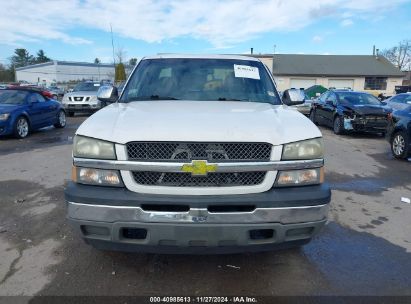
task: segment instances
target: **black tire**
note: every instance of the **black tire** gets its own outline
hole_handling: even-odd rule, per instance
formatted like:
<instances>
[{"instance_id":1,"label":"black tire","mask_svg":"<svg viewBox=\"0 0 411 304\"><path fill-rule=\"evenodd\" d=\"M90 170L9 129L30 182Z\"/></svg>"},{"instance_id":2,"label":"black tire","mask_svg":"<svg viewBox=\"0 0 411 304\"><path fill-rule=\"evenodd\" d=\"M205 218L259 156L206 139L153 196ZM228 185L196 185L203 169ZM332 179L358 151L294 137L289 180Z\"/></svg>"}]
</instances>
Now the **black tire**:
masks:
<instances>
[{"instance_id":1,"label":"black tire","mask_svg":"<svg viewBox=\"0 0 411 304\"><path fill-rule=\"evenodd\" d=\"M404 131L399 131L394 134L391 138L390 142L391 148L392 153L394 157L400 159L404 159L408 157L409 151L409 139Z\"/></svg>"},{"instance_id":2,"label":"black tire","mask_svg":"<svg viewBox=\"0 0 411 304\"><path fill-rule=\"evenodd\" d=\"M311 121L315 124L319 124L316 122L315 114L315 110L311 110L309 117Z\"/></svg>"},{"instance_id":3,"label":"black tire","mask_svg":"<svg viewBox=\"0 0 411 304\"><path fill-rule=\"evenodd\" d=\"M30 132L30 125L28 120L25 116L21 116L17 118L14 124L13 135L17 138L22 139L28 136Z\"/></svg>"},{"instance_id":4,"label":"black tire","mask_svg":"<svg viewBox=\"0 0 411 304\"><path fill-rule=\"evenodd\" d=\"M68 113L67 113L69 117L73 117L74 116L74 112L69 111Z\"/></svg>"},{"instance_id":5,"label":"black tire","mask_svg":"<svg viewBox=\"0 0 411 304\"><path fill-rule=\"evenodd\" d=\"M335 134L340 135L344 133L344 123L342 117L341 117L337 115L334 119L333 126L333 130Z\"/></svg>"},{"instance_id":6,"label":"black tire","mask_svg":"<svg viewBox=\"0 0 411 304\"><path fill-rule=\"evenodd\" d=\"M58 118L58 122L55 124L54 125L55 128L64 128L66 125L66 115L64 111L62 110L60 110L57 116Z\"/></svg>"}]
</instances>

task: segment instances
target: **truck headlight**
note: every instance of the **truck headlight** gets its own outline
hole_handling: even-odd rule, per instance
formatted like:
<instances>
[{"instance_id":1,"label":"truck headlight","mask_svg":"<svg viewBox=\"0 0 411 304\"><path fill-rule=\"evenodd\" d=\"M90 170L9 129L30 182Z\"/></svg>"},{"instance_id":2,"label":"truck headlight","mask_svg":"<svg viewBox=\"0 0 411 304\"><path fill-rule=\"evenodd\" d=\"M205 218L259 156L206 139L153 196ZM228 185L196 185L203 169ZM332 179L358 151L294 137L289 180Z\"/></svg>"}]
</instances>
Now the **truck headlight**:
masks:
<instances>
[{"instance_id":1,"label":"truck headlight","mask_svg":"<svg viewBox=\"0 0 411 304\"><path fill-rule=\"evenodd\" d=\"M10 115L10 113L2 113L4 114L0 114L0 121L4 121L8 119Z\"/></svg>"},{"instance_id":2,"label":"truck headlight","mask_svg":"<svg viewBox=\"0 0 411 304\"><path fill-rule=\"evenodd\" d=\"M92 185L122 187L123 185L121 180L119 171L115 170L106 170L90 168L77 167L73 166L72 169L72 180L77 183Z\"/></svg>"},{"instance_id":3,"label":"truck headlight","mask_svg":"<svg viewBox=\"0 0 411 304\"><path fill-rule=\"evenodd\" d=\"M323 158L324 151L323 146L323 141L321 137L292 143L284 145L282 157L282 160L302 160L315 159L319 159Z\"/></svg>"},{"instance_id":4,"label":"truck headlight","mask_svg":"<svg viewBox=\"0 0 411 304\"><path fill-rule=\"evenodd\" d=\"M276 186L280 187L289 186L299 186L319 184L323 182L324 178L324 171L322 166L321 168L309 169L300 170L284 171L279 171L277 179Z\"/></svg>"},{"instance_id":5,"label":"truck headlight","mask_svg":"<svg viewBox=\"0 0 411 304\"><path fill-rule=\"evenodd\" d=\"M74 137L73 150L73 156L82 158L105 159L116 159L116 156L114 147L114 143L82 136L77 135Z\"/></svg>"}]
</instances>

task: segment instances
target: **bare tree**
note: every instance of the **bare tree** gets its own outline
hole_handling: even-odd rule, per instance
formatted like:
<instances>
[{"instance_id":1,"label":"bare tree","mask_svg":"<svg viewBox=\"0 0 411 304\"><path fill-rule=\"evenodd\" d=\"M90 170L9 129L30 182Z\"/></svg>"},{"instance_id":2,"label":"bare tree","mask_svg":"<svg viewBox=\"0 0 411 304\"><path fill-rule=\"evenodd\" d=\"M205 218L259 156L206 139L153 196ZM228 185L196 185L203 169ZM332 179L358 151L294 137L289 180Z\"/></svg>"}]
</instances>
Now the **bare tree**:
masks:
<instances>
[{"instance_id":1,"label":"bare tree","mask_svg":"<svg viewBox=\"0 0 411 304\"><path fill-rule=\"evenodd\" d=\"M401 70L408 70L410 69L411 61L411 40L404 40L400 42L399 41L398 45L388 49L382 51L382 55L387 58L387 59Z\"/></svg>"},{"instance_id":2,"label":"bare tree","mask_svg":"<svg viewBox=\"0 0 411 304\"><path fill-rule=\"evenodd\" d=\"M126 52L123 47L120 47L120 45L117 49L116 54L115 52L117 59L116 57L117 61L116 63L118 64L119 63L124 63L126 59Z\"/></svg>"}]
</instances>

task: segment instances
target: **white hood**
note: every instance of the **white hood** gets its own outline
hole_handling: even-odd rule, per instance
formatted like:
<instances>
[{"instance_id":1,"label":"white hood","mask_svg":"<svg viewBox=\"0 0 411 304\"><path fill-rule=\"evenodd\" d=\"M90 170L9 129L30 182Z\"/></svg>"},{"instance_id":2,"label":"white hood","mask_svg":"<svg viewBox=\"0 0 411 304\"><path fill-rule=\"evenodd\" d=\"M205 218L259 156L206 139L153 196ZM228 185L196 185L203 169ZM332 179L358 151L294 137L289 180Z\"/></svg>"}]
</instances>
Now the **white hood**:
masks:
<instances>
[{"instance_id":1,"label":"white hood","mask_svg":"<svg viewBox=\"0 0 411 304\"><path fill-rule=\"evenodd\" d=\"M77 134L105 140L122 144L132 141L179 141L220 142L266 142L276 145L322 136L318 128L307 118L295 110L282 105L276 106L265 103L218 101L158 101L153 100L127 103L115 103L97 112L86 120L77 130Z\"/></svg>"}]
</instances>

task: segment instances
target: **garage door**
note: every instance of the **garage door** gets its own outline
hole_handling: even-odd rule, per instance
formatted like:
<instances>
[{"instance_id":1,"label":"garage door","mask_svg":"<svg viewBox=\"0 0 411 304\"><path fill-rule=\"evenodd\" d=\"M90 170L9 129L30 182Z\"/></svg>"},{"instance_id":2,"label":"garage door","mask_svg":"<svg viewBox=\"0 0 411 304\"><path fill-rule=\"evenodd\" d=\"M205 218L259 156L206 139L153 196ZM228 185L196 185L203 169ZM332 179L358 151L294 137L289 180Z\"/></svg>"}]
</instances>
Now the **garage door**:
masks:
<instances>
[{"instance_id":1,"label":"garage door","mask_svg":"<svg viewBox=\"0 0 411 304\"><path fill-rule=\"evenodd\" d=\"M292 78L290 81L290 88L294 88L299 89L301 88L306 89L316 84L316 80L314 79L293 78Z\"/></svg>"},{"instance_id":2,"label":"garage door","mask_svg":"<svg viewBox=\"0 0 411 304\"><path fill-rule=\"evenodd\" d=\"M352 79L329 79L328 83L328 87L341 88L349 88L353 89L354 85L354 80Z\"/></svg>"}]
</instances>

